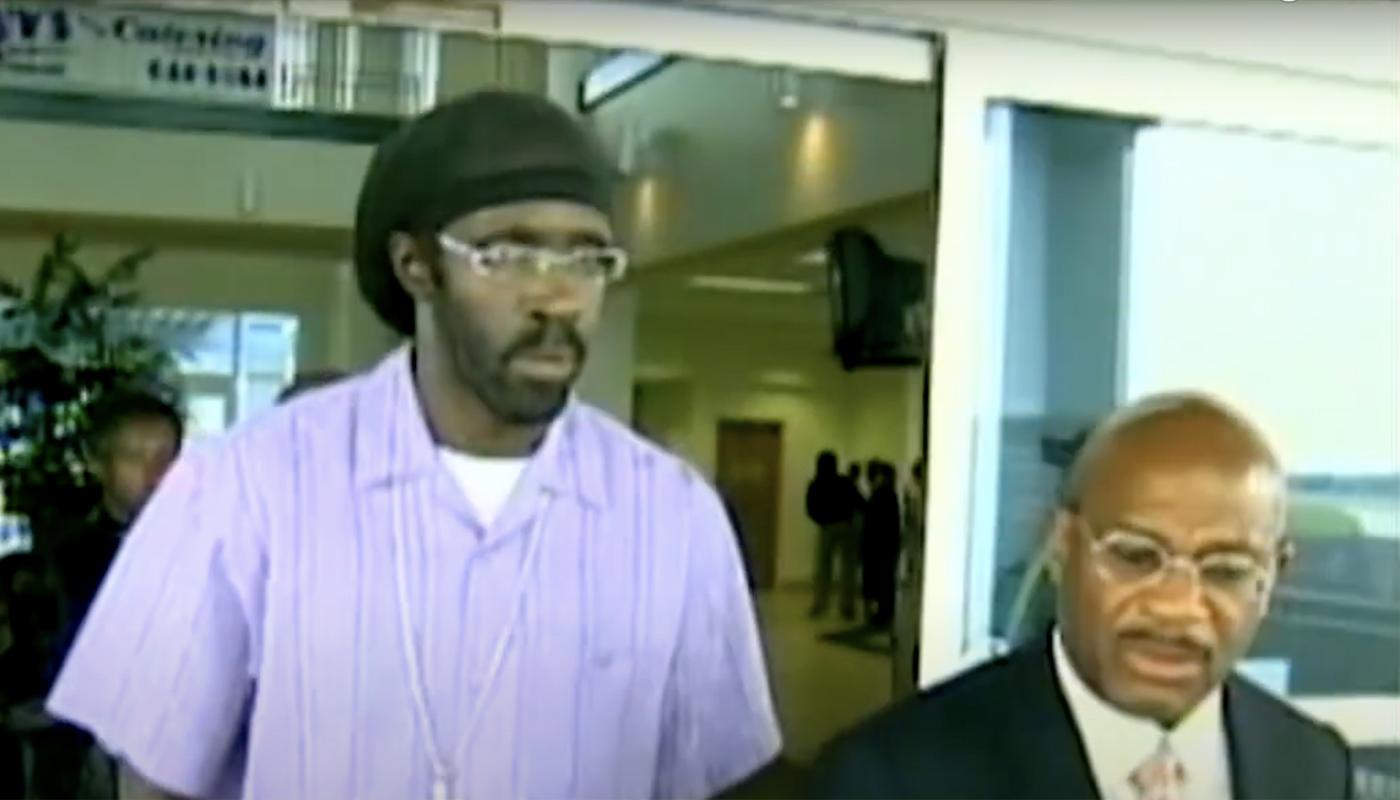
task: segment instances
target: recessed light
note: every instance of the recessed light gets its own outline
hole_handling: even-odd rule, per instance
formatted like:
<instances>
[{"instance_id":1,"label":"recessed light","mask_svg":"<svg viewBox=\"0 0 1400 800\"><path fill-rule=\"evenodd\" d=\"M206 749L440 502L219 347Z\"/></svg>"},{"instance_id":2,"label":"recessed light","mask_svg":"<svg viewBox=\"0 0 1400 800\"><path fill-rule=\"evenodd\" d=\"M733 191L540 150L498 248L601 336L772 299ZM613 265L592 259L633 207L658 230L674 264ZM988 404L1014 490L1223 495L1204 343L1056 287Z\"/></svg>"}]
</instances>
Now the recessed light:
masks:
<instances>
[{"instance_id":1,"label":"recessed light","mask_svg":"<svg viewBox=\"0 0 1400 800\"><path fill-rule=\"evenodd\" d=\"M735 276L695 276L690 279L689 285L694 288L721 291L776 294L805 294L811 292L813 288L810 284L801 281L766 279Z\"/></svg>"}]
</instances>

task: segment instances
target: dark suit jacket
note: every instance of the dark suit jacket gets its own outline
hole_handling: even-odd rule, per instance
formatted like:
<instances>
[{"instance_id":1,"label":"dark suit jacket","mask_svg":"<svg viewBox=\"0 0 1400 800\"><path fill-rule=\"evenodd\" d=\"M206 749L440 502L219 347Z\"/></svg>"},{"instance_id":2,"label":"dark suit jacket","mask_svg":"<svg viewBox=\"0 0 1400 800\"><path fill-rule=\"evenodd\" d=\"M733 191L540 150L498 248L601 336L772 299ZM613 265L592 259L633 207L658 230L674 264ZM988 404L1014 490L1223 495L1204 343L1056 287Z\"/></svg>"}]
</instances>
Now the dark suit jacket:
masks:
<instances>
[{"instance_id":1,"label":"dark suit jacket","mask_svg":"<svg viewBox=\"0 0 1400 800\"><path fill-rule=\"evenodd\" d=\"M806 797L834 800L917 798L924 800L1088 800L1100 797L1079 732L1057 681L1046 638L964 673L886 711L836 739L818 758ZM1226 734L1235 800L1334 800L1354 798L1350 752L1338 733L1303 716L1284 702L1237 676L1228 681L1223 693Z\"/></svg>"}]
</instances>

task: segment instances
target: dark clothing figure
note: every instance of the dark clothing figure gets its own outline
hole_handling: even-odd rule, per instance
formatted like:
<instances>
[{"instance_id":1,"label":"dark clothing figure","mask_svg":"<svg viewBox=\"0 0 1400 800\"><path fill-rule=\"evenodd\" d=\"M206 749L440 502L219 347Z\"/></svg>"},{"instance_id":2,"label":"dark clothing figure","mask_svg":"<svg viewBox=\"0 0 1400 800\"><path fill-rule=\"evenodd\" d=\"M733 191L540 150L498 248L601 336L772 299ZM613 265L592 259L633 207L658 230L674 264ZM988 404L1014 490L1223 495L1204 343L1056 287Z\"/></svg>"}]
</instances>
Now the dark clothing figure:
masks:
<instances>
[{"instance_id":1,"label":"dark clothing figure","mask_svg":"<svg viewBox=\"0 0 1400 800\"><path fill-rule=\"evenodd\" d=\"M68 622L64 644L71 640L97 593L119 549L126 526L99 510L75 526L55 553L56 566L63 593Z\"/></svg>"},{"instance_id":2,"label":"dark clothing figure","mask_svg":"<svg viewBox=\"0 0 1400 800\"><path fill-rule=\"evenodd\" d=\"M54 552L54 564L62 596L64 623L52 648L51 668L45 676L44 686L38 697L44 696L68 647L73 640L118 551L125 526L100 509L74 525ZM53 723L27 734L33 755L32 776L32 792L40 800L68 800L86 795L93 780L91 757L94 741L87 732L67 724Z\"/></svg>"},{"instance_id":3,"label":"dark clothing figure","mask_svg":"<svg viewBox=\"0 0 1400 800\"><path fill-rule=\"evenodd\" d=\"M21 736L10 725L11 709L28 700L36 689L36 660L21 621L13 619L20 614L12 610L11 571L6 569L15 556L0 563L5 575L0 581L0 712L3 716L3 722L0 726L0 790L8 797L27 797L27 788L24 778L24 762Z\"/></svg>"},{"instance_id":4,"label":"dark clothing figure","mask_svg":"<svg viewBox=\"0 0 1400 800\"><path fill-rule=\"evenodd\" d=\"M8 771L13 757L18 756L19 773L0 777L0 782L7 786L16 780L23 782L23 746L27 746L32 757L28 785L12 796L24 796L47 800L72 800L80 795L80 778L92 740L82 730L52 723L38 710L52 683L58 667L67 623L62 594L46 561L30 554L7 557L0 572L0 582L9 616L12 644L0 656L0 697L7 725L0 769Z\"/></svg>"},{"instance_id":5,"label":"dark clothing figure","mask_svg":"<svg viewBox=\"0 0 1400 800\"><path fill-rule=\"evenodd\" d=\"M1048 634L888 708L834 739L818 757L803 796L833 800L1053 798L1098 798L1102 796L1086 753L1085 734L1076 724L1053 664ZM1233 793L1236 798L1286 797L1307 800L1356 797L1350 752L1334 729L1317 723L1243 677L1233 674L1223 685L1223 712Z\"/></svg>"},{"instance_id":6,"label":"dark clothing figure","mask_svg":"<svg viewBox=\"0 0 1400 800\"><path fill-rule=\"evenodd\" d=\"M859 558L859 517L863 500L851 480L837 472L834 455L828 461L819 458L817 474L809 484L806 495L806 510L808 518L818 527L812 616L822 616L828 609L835 579L840 613L844 619L854 619Z\"/></svg>"},{"instance_id":7,"label":"dark clothing figure","mask_svg":"<svg viewBox=\"0 0 1400 800\"><path fill-rule=\"evenodd\" d=\"M897 489L892 481L880 480L873 489L866 504L860 541L863 597L867 605L869 622L873 627L888 628L893 622L897 568L900 547L901 513Z\"/></svg>"},{"instance_id":8,"label":"dark clothing figure","mask_svg":"<svg viewBox=\"0 0 1400 800\"><path fill-rule=\"evenodd\" d=\"M7 797L19 798L28 796L24 773L24 762L21 736L11 729L9 722L10 710L21 701L15 698L10 682L16 669L16 649L12 646L0 654L0 707L5 714L4 724L0 726L0 791Z\"/></svg>"}]
</instances>

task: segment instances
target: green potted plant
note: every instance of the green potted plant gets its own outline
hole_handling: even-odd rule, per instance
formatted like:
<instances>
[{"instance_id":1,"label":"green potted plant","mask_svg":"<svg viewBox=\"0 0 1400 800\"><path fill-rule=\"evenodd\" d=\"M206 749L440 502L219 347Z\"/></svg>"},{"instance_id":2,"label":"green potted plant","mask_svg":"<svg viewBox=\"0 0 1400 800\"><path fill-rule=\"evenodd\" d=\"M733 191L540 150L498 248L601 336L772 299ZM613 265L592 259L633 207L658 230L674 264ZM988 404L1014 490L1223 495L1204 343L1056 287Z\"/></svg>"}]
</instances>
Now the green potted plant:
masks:
<instances>
[{"instance_id":1,"label":"green potted plant","mask_svg":"<svg viewBox=\"0 0 1400 800\"><path fill-rule=\"evenodd\" d=\"M36 550L45 548L49 532L61 528L65 514L89 507L92 490L82 457L88 407L102 392L117 386L139 386L178 402L177 347L192 331L153 330L139 321L136 283L140 269L153 253L149 248L128 253L95 273L88 272L78 260L79 242L63 233L54 238L27 287L0 279L0 524L25 525Z\"/></svg>"}]
</instances>

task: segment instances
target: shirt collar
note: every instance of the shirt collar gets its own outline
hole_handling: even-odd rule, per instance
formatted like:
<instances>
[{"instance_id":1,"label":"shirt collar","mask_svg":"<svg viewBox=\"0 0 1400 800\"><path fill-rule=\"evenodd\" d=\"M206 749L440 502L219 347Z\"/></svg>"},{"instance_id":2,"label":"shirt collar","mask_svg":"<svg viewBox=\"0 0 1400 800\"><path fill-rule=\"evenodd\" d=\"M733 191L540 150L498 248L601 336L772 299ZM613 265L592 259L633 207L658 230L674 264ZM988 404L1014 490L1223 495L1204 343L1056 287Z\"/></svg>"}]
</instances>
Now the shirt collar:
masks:
<instances>
[{"instance_id":1,"label":"shirt collar","mask_svg":"<svg viewBox=\"0 0 1400 800\"><path fill-rule=\"evenodd\" d=\"M1057 679L1082 737L1095 775L1101 780L1125 778L1159 748L1165 735L1173 753L1187 766L1210 763L1209 759L1216 757L1224 735L1221 694L1218 688L1198 704L1174 729L1166 731L1157 723L1130 715L1113 706L1096 693L1084 682L1068 657L1058 626L1052 634L1052 658Z\"/></svg>"},{"instance_id":2,"label":"shirt collar","mask_svg":"<svg viewBox=\"0 0 1400 800\"><path fill-rule=\"evenodd\" d=\"M411 347L406 345L391 353L373 370L359 379L353 418L355 444L353 469L358 488L406 482L432 476L442 468L437 449L421 409L412 377ZM551 424L540 447L530 456L527 479L556 494L572 496L594 506L604 506L608 498L603 470L586 466L587 454L600 450L600 430L586 407L572 398L563 413Z\"/></svg>"}]
</instances>

